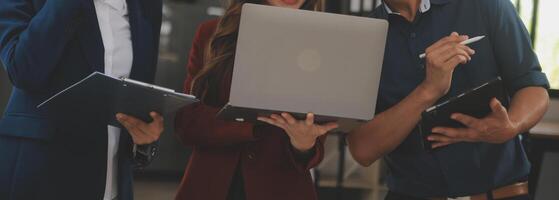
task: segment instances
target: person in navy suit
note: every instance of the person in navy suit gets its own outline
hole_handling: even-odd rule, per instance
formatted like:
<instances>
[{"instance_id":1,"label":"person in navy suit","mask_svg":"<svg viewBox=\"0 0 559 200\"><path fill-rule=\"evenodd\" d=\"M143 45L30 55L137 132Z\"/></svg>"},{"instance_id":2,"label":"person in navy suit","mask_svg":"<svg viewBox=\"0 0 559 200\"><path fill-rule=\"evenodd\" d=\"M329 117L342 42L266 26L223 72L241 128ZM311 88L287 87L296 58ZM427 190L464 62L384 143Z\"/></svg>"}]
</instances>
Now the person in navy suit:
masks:
<instances>
[{"instance_id":1,"label":"person in navy suit","mask_svg":"<svg viewBox=\"0 0 559 200\"><path fill-rule=\"evenodd\" d=\"M37 108L37 104L95 71L116 77L126 77L145 82L153 82L156 68L162 13L162 0L0 0L0 58L14 87L8 106L0 122L0 199L5 200L67 200L115 200L132 200L132 169L136 166L146 166L157 151L156 142L163 130L163 118L156 113L151 113L152 122L143 122L133 117L120 114L115 116L126 129L108 126L94 117L70 111L61 107Z\"/></svg>"}]
</instances>

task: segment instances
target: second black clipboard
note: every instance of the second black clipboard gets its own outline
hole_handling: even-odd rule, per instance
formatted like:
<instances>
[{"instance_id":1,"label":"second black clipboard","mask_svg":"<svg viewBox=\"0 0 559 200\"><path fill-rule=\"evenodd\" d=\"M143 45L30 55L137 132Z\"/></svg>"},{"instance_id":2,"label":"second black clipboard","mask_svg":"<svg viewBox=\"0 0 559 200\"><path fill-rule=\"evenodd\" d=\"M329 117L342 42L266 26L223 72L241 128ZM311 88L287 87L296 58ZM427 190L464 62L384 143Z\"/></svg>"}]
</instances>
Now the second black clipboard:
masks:
<instances>
[{"instance_id":1,"label":"second black clipboard","mask_svg":"<svg viewBox=\"0 0 559 200\"><path fill-rule=\"evenodd\" d=\"M459 95L453 97L428 109L422 113L422 118L419 124L419 129L422 139L423 147L428 151L432 151L432 143L427 139L432 133L432 129L436 127L446 127L461 128L466 126L450 118L453 113L462 113L477 118L482 118L492 113L490 103L493 98L497 98L505 107L508 107L508 98L501 78L497 77L496 79L485 83L478 87L469 90Z\"/></svg>"},{"instance_id":2,"label":"second black clipboard","mask_svg":"<svg viewBox=\"0 0 559 200\"><path fill-rule=\"evenodd\" d=\"M175 92L173 90L129 79L111 77L99 72L95 72L71 86L63 90L37 106L40 109L53 109L63 113L73 113L78 116L92 116L99 124L99 122L118 127L122 127L116 119L116 113L123 113L137 118L147 122L153 121L148 114L153 111L165 116L174 112L187 105L198 102L198 100L193 96Z\"/></svg>"}]
</instances>

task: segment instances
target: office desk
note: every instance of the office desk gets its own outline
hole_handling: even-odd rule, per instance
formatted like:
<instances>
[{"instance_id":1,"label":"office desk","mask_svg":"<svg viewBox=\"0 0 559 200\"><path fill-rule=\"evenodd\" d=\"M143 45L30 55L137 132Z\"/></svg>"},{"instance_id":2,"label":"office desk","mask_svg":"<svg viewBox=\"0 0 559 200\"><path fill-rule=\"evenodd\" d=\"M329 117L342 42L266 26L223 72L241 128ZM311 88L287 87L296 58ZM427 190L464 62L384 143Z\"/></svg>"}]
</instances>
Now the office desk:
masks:
<instances>
[{"instance_id":1,"label":"office desk","mask_svg":"<svg viewBox=\"0 0 559 200\"><path fill-rule=\"evenodd\" d=\"M543 162L544 154L547 152L559 152L559 122L541 122L532 129L530 131L528 138L528 144L529 156L532 163L532 171L530 177L530 192L533 197L535 197L537 186L540 176Z\"/></svg>"}]
</instances>

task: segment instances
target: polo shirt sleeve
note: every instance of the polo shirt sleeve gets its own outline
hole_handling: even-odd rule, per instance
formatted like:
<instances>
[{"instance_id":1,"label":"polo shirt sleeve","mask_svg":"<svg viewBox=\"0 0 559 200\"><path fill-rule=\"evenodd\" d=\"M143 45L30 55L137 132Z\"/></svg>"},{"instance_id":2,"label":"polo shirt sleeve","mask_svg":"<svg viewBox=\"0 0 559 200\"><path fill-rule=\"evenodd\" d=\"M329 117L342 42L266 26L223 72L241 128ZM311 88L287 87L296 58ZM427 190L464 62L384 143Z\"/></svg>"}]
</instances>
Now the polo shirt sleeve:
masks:
<instances>
[{"instance_id":1,"label":"polo shirt sleeve","mask_svg":"<svg viewBox=\"0 0 559 200\"><path fill-rule=\"evenodd\" d=\"M519 16L510 0L480 0L482 7L482 11L488 18L488 25L489 39L492 41L493 49L501 75L509 92L512 95L522 88L533 86L549 88L549 83L547 77L542 71L541 66L533 49L528 31Z\"/></svg>"}]
</instances>

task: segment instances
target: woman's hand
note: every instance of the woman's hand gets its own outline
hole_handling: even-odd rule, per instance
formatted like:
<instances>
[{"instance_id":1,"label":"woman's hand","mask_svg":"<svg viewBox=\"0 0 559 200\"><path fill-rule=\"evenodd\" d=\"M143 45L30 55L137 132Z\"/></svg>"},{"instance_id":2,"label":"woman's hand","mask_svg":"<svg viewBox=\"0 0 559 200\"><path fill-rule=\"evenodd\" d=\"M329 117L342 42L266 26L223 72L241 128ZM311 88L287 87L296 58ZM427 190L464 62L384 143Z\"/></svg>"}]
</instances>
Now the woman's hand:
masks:
<instances>
[{"instance_id":1,"label":"woman's hand","mask_svg":"<svg viewBox=\"0 0 559 200\"><path fill-rule=\"evenodd\" d=\"M458 33L454 32L449 36L445 37L426 49L426 78L420 86L427 90L432 95L437 99L445 95L449 90L451 85L454 69L460 64L465 64L471 60L471 56L476 53L474 50L460 43L468 39L468 36L460 36Z\"/></svg>"},{"instance_id":2,"label":"woman's hand","mask_svg":"<svg viewBox=\"0 0 559 200\"><path fill-rule=\"evenodd\" d=\"M153 121L149 124L142 121L136 118L120 113L116 115L118 121L127 129L133 140L134 144L143 145L150 144L158 140L164 129L163 117L158 114L154 112L151 112L150 115L152 117Z\"/></svg>"},{"instance_id":3,"label":"woman's hand","mask_svg":"<svg viewBox=\"0 0 559 200\"><path fill-rule=\"evenodd\" d=\"M258 120L265 122L283 129L288 135L290 139L292 146L297 150L301 152L306 152L313 148L316 142L317 138L324 135L328 132L338 127L338 123L330 123L323 125L318 125L314 123L314 114L311 113L307 114L306 120L299 121L287 113L282 113L281 115L273 114L269 117L259 117Z\"/></svg>"}]
</instances>

